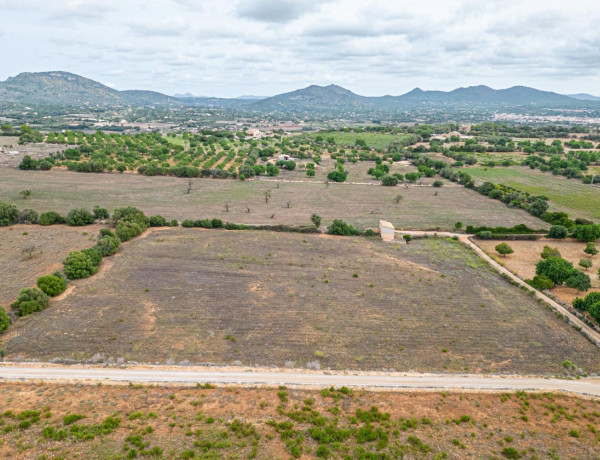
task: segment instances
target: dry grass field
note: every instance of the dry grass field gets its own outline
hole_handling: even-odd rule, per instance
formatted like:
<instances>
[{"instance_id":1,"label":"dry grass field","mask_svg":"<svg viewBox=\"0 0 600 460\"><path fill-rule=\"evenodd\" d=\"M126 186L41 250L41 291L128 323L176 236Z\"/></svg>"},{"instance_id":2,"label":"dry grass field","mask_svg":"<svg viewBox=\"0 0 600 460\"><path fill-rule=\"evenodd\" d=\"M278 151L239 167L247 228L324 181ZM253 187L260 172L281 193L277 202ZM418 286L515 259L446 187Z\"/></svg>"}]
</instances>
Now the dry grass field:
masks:
<instances>
[{"instance_id":1,"label":"dry grass field","mask_svg":"<svg viewBox=\"0 0 600 460\"><path fill-rule=\"evenodd\" d=\"M61 171L22 171L10 168L0 168L0 197L7 202L41 211L53 210L65 213L73 208L82 206L90 209L95 205L105 206L110 210L127 205L137 206L149 215L160 214L168 218L186 219L219 218L225 221L254 224L310 224L309 216L315 212L323 217L323 225L329 225L333 219L339 218L361 228L376 227L380 219L384 219L403 229L452 229L457 220L467 224L495 226L502 225L510 226L523 223L533 228L547 228L547 224L523 211L509 208L503 204L462 187L449 186L436 189L429 187L386 187L375 185L332 184L328 187L318 182L298 183L197 179L193 180L192 193L187 194L188 179L169 177L151 177L129 174L90 174ZM25 189L32 189L32 197L25 202L19 198L19 192ZM264 192L271 189L272 199L266 205ZM397 204L395 198L399 193L403 199ZM225 203L229 203L230 212L225 212Z\"/></svg>"},{"instance_id":2,"label":"dry grass field","mask_svg":"<svg viewBox=\"0 0 600 460\"><path fill-rule=\"evenodd\" d=\"M22 358L93 360L118 360L155 363L213 363L320 368L436 372L485 372L538 374L562 373L562 362L567 358L591 374L600 371L600 353L589 341L524 292L510 285L473 253L457 242L438 239L421 239L406 245L385 243L375 239L248 231L223 231L178 228L156 231L127 243L116 256L104 261L98 274L87 280L73 282L74 289L43 311L17 321L3 337L1 345L10 360Z\"/></svg>"},{"instance_id":3,"label":"dry grass field","mask_svg":"<svg viewBox=\"0 0 600 460\"><path fill-rule=\"evenodd\" d=\"M1 383L0 397L3 401L0 419L0 457L25 459L58 458L112 459L123 458L201 458L205 459L238 458L382 458L597 458L600 454L599 436L596 432L600 427L600 402L560 394L516 393L495 394L410 392L374 392L339 389L321 391L313 390L227 387L205 388L146 386L97 386L38 383Z\"/></svg>"},{"instance_id":4,"label":"dry grass field","mask_svg":"<svg viewBox=\"0 0 600 460\"><path fill-rule=\"evenodd\" d=\"M513 248L514 253L505 257L499 257L500 261L509 269L524 279L532 279L535 275L535 264L541 260L540 255L544 246L548 245L559 250L563 258L573 263L575 267L590 275L592 290L600 292L600 280L597 273L600 266L600 256L592 257L593 267L586 271L578 265L579 260L590 257L583 252L586 244L575 240L558 240L545 238L537 241L509 241L508 244ZM559 286L552 289L553 293L563 301L570 302L576 297L583 297L587 293L579 293L574 289L563 286ZM499 256L494 248L500 241L475 240L477 244L489 254Z\"/></svg>"},{"instance_id":5,"label":"dry grass field","mask_svg":"<svg viewBox=\"0 0 600 460\"><path fill-rule=\"evenodd\" d=\"M17 225L10 227L0 227L0 283L2 287L0 291L0 305L8 308L9 304L16 299L20 289L27 287L34 286L38 277L52 273L56 270L62 269L62 261L72 250L78 250L93 246L97 235L101 226L71 227L64 225L45 227L37 225ZM23 249L31 246L36 247L30 258L28 254L22 254Z\"/></svg>"}]
</instances>

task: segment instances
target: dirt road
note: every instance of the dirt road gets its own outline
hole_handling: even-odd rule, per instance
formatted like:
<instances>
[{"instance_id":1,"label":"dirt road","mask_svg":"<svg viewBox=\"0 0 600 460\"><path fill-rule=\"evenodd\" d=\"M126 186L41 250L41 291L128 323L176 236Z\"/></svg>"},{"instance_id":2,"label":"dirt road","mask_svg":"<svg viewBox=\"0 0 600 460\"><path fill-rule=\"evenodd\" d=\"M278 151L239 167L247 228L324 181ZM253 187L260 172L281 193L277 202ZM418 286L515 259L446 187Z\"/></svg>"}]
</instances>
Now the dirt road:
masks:
<instances>
[{"instance_id":1,"label":"dirt road","mask_svg":"<svg viewBox=\"0 0 600 460\"><path fill-rule=\"evenodd\" d=\"M537 377L469 375L401 374L381 373L377 374L359 373L342 373L295 371L271 371L247 369L235 370L223 370L149 367L151 368L109 368L99 367L2 364L0 368L0 379L8 381L25 380L100 382L175 383L184 384L206 383L223 384L316 387L342 386L381 389L484 391L560 391L596 397L600 397L600 378L564 379Z\"/></svg>"}]
</instances>

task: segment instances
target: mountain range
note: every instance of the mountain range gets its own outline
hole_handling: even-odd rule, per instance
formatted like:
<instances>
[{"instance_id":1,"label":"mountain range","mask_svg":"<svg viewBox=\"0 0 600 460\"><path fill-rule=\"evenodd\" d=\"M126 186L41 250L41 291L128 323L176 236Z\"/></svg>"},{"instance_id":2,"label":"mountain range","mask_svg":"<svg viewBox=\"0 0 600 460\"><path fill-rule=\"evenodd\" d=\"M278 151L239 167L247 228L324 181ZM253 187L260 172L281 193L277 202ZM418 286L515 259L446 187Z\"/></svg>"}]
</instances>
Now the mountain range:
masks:
<instances>
[{"instance_id":1,"label":"mountain range","mask_svg":"<svg viewBox=\"0 0 600 460\"><path fill-rule=\"evenodd\" d=\"M498 90L483 85L456 89L452 91L425 91L418 88L399 96L364 97L337 85L320 86L315 85L270 97L262 98L251 96L232 98L195 97L188 93L169 96L158 92L137 90L119 91L90 79L66 72L21 73L0 83L0 101L33 106L123 107L130 106L182 106L211 107L267 113L346 112L391 112L404 110L437 108L442 109L498 109L514 107L559 108L576 108L587 107L600 109L600 98L585 94L580 94L568 96L521 86Z\"/></svg>"}]
</instances>

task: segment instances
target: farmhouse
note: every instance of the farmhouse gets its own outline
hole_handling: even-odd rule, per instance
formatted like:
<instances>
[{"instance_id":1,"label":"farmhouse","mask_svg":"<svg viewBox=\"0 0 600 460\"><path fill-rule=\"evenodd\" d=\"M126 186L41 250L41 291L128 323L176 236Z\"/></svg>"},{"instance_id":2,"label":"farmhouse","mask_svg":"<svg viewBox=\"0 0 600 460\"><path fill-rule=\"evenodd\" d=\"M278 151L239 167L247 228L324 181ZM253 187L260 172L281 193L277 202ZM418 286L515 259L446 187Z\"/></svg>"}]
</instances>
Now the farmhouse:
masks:
<instances>
[{"instance_id":1,"label":"farmhouse","mask_svg":"<svg viewBox=\"0 0 600 460\"><path fill-rule=\"evenodd\" d=\"M253 128L249 129L246 132L247 137L252 138L260 138L262 133L261 132L260 130Z\"/></svg>"}]
</instances>

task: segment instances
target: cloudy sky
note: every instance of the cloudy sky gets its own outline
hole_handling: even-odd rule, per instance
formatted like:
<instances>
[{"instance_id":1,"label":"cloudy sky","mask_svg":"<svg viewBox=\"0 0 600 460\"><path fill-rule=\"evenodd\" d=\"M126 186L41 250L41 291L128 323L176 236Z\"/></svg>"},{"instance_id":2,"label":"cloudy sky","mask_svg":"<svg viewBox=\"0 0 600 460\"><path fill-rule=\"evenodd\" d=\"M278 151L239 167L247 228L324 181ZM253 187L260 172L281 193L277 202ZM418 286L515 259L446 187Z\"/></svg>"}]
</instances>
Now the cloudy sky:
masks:
<instances>
[{"instance_id":1,"label":"cloudy sky","mask_svg":"<svg viewBox=\"0 0 600 460\"><path fill-rule=\"evenodd\" d=\"M60 0L0 0L1 80L25 71L63 70L86 76L118 89L152 89L170 94L189 92L198 95L232 97L244 94L271 95L315 84L335 83L364 95L402 94L414 88L450 90L460 86L484 84L497 88L524 85L565 93L584 92L600 95L600 10L596 0L474 0Z\"/></svg>"}]
</instances>

